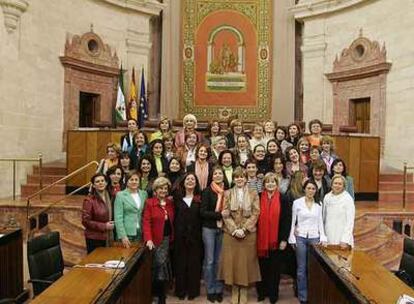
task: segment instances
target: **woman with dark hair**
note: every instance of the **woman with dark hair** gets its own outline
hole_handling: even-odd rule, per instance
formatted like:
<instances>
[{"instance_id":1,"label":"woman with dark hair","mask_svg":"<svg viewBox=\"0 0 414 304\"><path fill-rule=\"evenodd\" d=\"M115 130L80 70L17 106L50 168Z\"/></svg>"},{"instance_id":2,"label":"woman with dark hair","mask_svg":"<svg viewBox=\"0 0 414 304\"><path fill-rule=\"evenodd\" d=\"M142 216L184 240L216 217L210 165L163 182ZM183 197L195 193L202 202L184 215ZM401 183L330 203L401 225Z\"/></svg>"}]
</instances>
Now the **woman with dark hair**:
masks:
<instances>
[{"instance_id":1,"label":"woman with dark hair","mask_svg":"<svg viewBox=\"0 0 414 304\"><path fill-rule=\"evenodd\" d=\"M106 174L106 178L108 182L107 189L110 196L112 203L115 199L115 197L118 192L122 190L123 186L124 173L122 167L118 166L113 166L108 169Z\"/></svg>"},{"instance_id":2,"label":"woman with dark hair","mask_svg":"<svg viewBox=\"0 0 414 304\"><path fill-rule=\"evenodd\" d=\"M220 137L221 129L220 122L217 120L213 120L209 122L208 127L208 135L206 139L211 147L212 144L219 135Z\"/></svg>"},{"instance_id":3,"label":"woman with dark hair","mask_svg":"<svg viewBox=\"0 0 414 304\"><path fill-rule=\"evenodd\" d=\"M136 132L137 128L137 120L130 118L127 123L128 129L128 133L125 134L121 136L120 143L120 145L122 152L126 152L130 149L132 149L132 147L135 143L134 142L134 133Z\"/></svg>"},{"instance_id":4,"label":"woman with dark hair","mask_svg":"<svg viewBox=\"0 0 414 304\"><path fill-rule=\"evenodd\" d=\"M260 271L258 261L256 244L257 236L257 229L256 225L260 212L260 204L259 197L257 192L249 189L246 184L247 180L245 170L238 166L233 172L235 185L226 196L224 202L224 207L222 213L224 225L223 226L223 247L220 259L219 274L219 278L224 279L225 284L232 286L232 304L248 304L248 288L250 284L254 284L260 280Z\"/></svg>"},{"instance_id":5,"label":"woman with dark hair","mask_svg":"<svg viewBox=\"0 0 414 304\"><path fill-rule=\"evenodd\" d=\"M271 168L277 179L278 185L278 191L282 194L286 194L290 184L290 178L287 176L286 171L286 164L283 156L281 155L275 155L272 159L271 164Z\"/></svg>"},{"instance_id":6,"label":"woman with dark hair","mask_svg":"<svg viewBox=\"0 0 414 304\"><path fill-rule=\"evenodd\" d=\"M211 182L212 174L212 164L207 161L210 157L210 151L209 147L205 144L199 144L196 149L196 161L187 167L187 172L194 172L199 182L200 187L201 191L205 189Z\"/></svg>"},{"instance_id":7,"label":"woman with dark hair","mask_svg":"<svg viewBox=\"0 0 414 304\"><path fill-rule=\"evenodd\" d=\"M126 151L122 152L121 153L119 157L119 163L124 173L123 179L122 180L122 184L125 184L125 175L132 169L130 156L129 156L128 152L124 152Z\"/></svg>"},{"instance_id":8,"label":"woman with dark hair","mask_svg":"<svg viewBox=\"0 0 414 304\"><path fill-rule=\"evenodd\" d=\"M288 130L286 140L294 146L296 147L298 143L298 140L302 137L301 130L300 126L296 123L290 123L287 129Z\"/></svg>"},{"instance_id":9,"label":"woman with dark hair","mask_svg":"<svg viewBox=\"0 0 414 304\"><path fill-rule=\"evenodd\" d=\"M332 162L331 169L330 179L332 179L333 176L337 174L344 176L346 181L346 191L350 194L353 199L355 199L354 191L353 178L349 175L348 175L346 166L345 162L341 159L337 158ZM329 182L330 185L330 180Z\"/></svg>"},{"instance_id":10,"label":"woman with dark hair","mask_svg":"<svg viewBox=\"0 0 414 304\"><path fill-rule=\"evenodd\" d=\"M157 178L157 172L151 156L147 155L143 155L140 159L138 163L138 170L137 170L140 175L139 185L139 189L142 190L146 191L148 195L148 197L152 197L152 185L153 181Z\"/></svg>"},{"instance_id":11,"label":"woman with dark hair","mask_svg":"<svg viewBox=\"0 0 414 304\"><path fill-rule=\"evenodd\" d=\"M171 265L169 257L169 249L174 239L174 207L173 203L169 197L169 192L171 185L170 181L164 177L158 177L153 184L154 197L146 199L143 215L143 236L145 244L149 249L154 251L152 262L153 293L158 297L158 304L166 304L166 292L167 284L171 281L172 277Z\"/></svg>"},{"instance_id":12,"label":"woman with dark hair","mask_svg":"<svg viewBox=\"0 0 414 304\"><path fill-rule=\"evenodd\" d=\"M300 303L307 303L307 261L308 245L322 243L322 245L326 245L327 239L324 229L322 214L322 209L321 202L315 200L315 195L317 190L317 186L315 182L311 180L307 180L303 186L305 194L306 195L294 201L292 209L292 219L289 239L289 243L295 247L297 264L297 280L298 296Z\"/></svg>"},{"instance_id":13,"label":"woman with dark hair","mask_svg":"<svg viewBox=\"0 0 414 304\"><path fill-rule=\"evenodd\" d=\"M172 194L178 187L178 186L180 179L184 174L184 168L183 170L180 160L176 157L172 157L168 164L167 175L167 177L170 181L172 185L171 189Z\"/></svg>"},{"instance_id":14,"label":"woman with dark hair","mask_svg":"<svg viewBox=\"0 0 414 304\"><path fill-rule=\"evenodd\" d=\"M253 150L253 159L255 159L257 165L258 171L258 175L262 177L263 179L264 174L269 170L267 162L265 158L266 153L266 149L264 145L260 144L259 144L255 146Z\"/></svg>"},{"instance_id":15,"label":"woman with dark hair","mask_svg":"<svg viewBox=\"0 0 414 304\"><path fill-rule=\"evenodd\" d=\"M85 236L87 251L88 254L98 247L105 247L112 238L112 232L114 227L114 223L112 220L112 214L111 201L108 193L106 189L107 185L105 174L98 173L91 177L92 191L84 200L82 210L82 223L85 228L84 234Z\"/></svg>"},{"instance_id":16,"label":"woman with dark hair","mask_svg":"<svg viewBox=\"0 0 414 304\"><path fill-rule=\"evenodd\" d=\"M288 160L286 164L286 171L288 176L292 176L293 173L297 171L302 171L306 176L308 172L308 169L305 164L304 164L300 161L300 157L298 149L294 147L290 147L286 149L286 159Z\"/></svg>"},{"instance_id":17,"label":"woman with dark hair","mask_svg":"<svg viewBox=\"0 0 414 304\"><path fill-rule=\"evenodd\" d=\"M320 141L322 138L322 130L323 124L320 120L316 119L314 119L310 121L308 125L310 134L307 138L311 146L312 145L320 146Z\"/></svg>"},{"instance_id":18,"label":"woman with dark hair","mask_svg":"<svg viewBox=\"0 0 414 304\"><path fill-rule=\"evenodd\" d=\"M315 195L315 200L318 201L323 202L325 195L329 193L331 189L330 188L330 182L325 174L326 174L326 168L325 164L322 160L318 160L313 164L309 178L315 182L317 186L317 191Z\"/></svg>"},{"instance_id":19,"label":"woman with dark hair","mask_svg":"<svg viewBox=\"0 0 414 304\"><path fill-rule=\"evenodd\" d=\"M191 163L195 162L196 156L196 148L199 141L199 138L197 134L198 133L192 132L185 134L185 144L181 146L177 149L177 155L181 162L183 168L187 168Z\"/></svg>"},{"instance_id":20,"label":"woman with dark hair","mask_svg":"<svg viewBox=\"0 0 414 304\"><path fill-rule=\"evenodd\" d=\"M265 159L267 168L266 171L267 172L271 171L273 158L277 155L283 155L282 150L277 140L274 138L275 139L271 139L267 142Z\"/></svg>"},{"instance_id":21,"label":"woman with dark hair","mask_svg":"<svg viewBox=\"0 0 414 304\"><path fill-rule=\"evenodd\" d=\"M236 162L235 158L233 154L230 150L225 150L220 153L218 161L218 165L221 166L224 172L224 187L226 190L232 187L233 185L233 171L236 166Z\"/></svg>"},{"instance_id":22,"label":"woman with dark hair","mask_svg":"<svg viewBox=\"0 0 414 304\"><path fill-rule=\"evenodd\" d=\"M263 188L263 176L262 174L258 176L258 171L257 164L256 160L252 159L250 159L246 161L245 166L247 178L247 184L248 188L255 191L259 194L262 192Z\"/></svg>"},{"instance_id":23,"label":"woman with dark hair","mask_svg":"<svg viewBox=\"0 0 414 304\"><path fill-rule=\"evenodd\" d=\"M223 169L219 166L215 166L212 170L213 173L211 185L202 192L202 199L200 211L202 222L202 236L204 247L204 263L203 267L204 279L207 291L207 300L210 302L222 302L223 298L223 282L217 279L219 258L221 253L223 233L222 230L222 216L221 212L223 208L224 200L224 185L223 181L224 175Z\"/></svg>"},{"instance_id":24,"label":"woman with dark hair","mask_svg":"<svg viewBox=\"0 0 414 304\"><path fill-rule=\"evenodd\" d=\"M139 182L140 178L139 173L134 170L131 170L126 177L126 189L118 193L115 200L115 225L118 239L120 239L125 248L129 248L131 244L130 241L140 241L142 238L142 231L141 218L147 196L146 191L140 190L139 187Z\"/></svg>"},{"instance_id":25,"label":"woman with dark hair","mask_svg":"<svg viewBox=\"0 0 414 304\"><path fill-rule=\"evenodd\" d=\"M157 173L158 176L165 176L167 169L168 165L168 161L167 160L164 156L164 145L162 140L160 139L155 139L151 142L150 149L150 154L152 158L153 163L155 166Z\"/></svg>"},{"instance_id":26,"label":"woman with dark hair","mask_svg":"<svg viewBox=\"0 0 414 304\"><path fill-rule=\"evenodd\" d=\"M260 198L260 213L258 221L257 234L257 250L259 259L260 271L262 280L256 284L258 302L264 301L267 296L272 304L277 302L279 293L279 284L283 258L283 254L287 247L287 241L289 233L291 214L291 209L288 202L284 198L278 190L277 176L270 172L265 175L263 182L264 188Z\"/></svg>"},{"instance_id":27,"label":"woman with dark hair","mask_svg":"<svg viewBox=\"0 0 414 304\"><path fill-rule=\"evenodd\" d=\"M131 161L131 168L140 170L139 169L139 165L138 165L140 158L148 152L148 140L146 134L141 130L137 130L134 135L134 145L130 147L128 151Z\"/></svg>"},{"instance_id":28,"label":"woman with dark hair","mask_svg":"<svg viewBox=\"0 0 414 304\"><path fill-rule=\"evenodd\" d=\"M175 228L174 251L175 287L175 294L182 300L188 295L188 300L192 300L200 295L200 282L201 276L202 254L201 220L200 213L201 198L199 185L196 175L191 172L185 175L181 181L179 187L175 193L174 197L175 213L175 220L174 224Z\"/></svg>"},{"instance_id":29,"label":"woman with dark hair","mask_svg":"<svg viewBox=\"0 0 414 304\"><path fill-rule=\"evenodd\" d=\"M308 168L308 176L311 172L311 171L313 164L317 161L321 159L320 156L320 147L316 146L311 146L309 150L309 159L306 165Z\"/></svg>"},{"instance_id":30,"label":"woman with dark hair","mask_svg":"<svg viewBox=\"0 0 414 304\"><path fill-rule=\"evenodd\" d=\"M293 144L286 140L287 134L286 128L282 126L278 126L276 129L275 133L275 137L281 148L283 154L284 152L285 154L286 149L291 146Z\"/></svg>"}]
</instances>

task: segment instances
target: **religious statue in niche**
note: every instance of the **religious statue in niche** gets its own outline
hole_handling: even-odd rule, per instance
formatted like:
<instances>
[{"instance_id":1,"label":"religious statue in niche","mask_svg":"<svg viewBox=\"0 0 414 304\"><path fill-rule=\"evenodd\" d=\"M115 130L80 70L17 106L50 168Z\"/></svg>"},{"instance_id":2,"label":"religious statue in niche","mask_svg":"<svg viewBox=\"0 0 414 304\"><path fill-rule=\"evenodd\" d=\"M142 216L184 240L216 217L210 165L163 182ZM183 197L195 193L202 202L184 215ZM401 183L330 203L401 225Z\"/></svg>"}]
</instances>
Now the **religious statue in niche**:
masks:
<instances>
[{"instance_id":1,"label":"religious statue in niche","mask_svg":"<svg viewBox=\"0 0 414 304\"><path fill-rule=\"evenodd\" d=\"M243 37L240 31L234 27L226 25L224 25L214 29L210 34L207 49L207 66L208 70L206 74L206 90L209 92L246 92L245 57L245 46Z\"/></svg>"}]
</instances>

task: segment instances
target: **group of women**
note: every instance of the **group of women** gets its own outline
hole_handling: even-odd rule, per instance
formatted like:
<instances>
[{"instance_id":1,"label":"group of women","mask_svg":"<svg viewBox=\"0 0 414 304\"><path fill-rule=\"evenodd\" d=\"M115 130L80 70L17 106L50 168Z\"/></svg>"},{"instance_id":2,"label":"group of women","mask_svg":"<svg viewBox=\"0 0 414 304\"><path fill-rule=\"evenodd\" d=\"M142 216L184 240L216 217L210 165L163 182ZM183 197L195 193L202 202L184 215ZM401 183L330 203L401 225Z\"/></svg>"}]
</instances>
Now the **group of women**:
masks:
<instances>
[{"instance_id":1,"label":"group of women","mask_svg":"<svg viewBox=\"0 0 414 304\"><path fill-rule=\"evenodd\" d=\"M290 273L297 281L297 294L301 303L307 303L307 252L309 244L336 244L345 249L353 245L354 203L352 178L347 174L345 162L335 155L332 137L321 134L322 122L313 119L309 124L310 135L304 137L298 124L292 123L286 128L276 126L271 120L255 124L250 138L244 131L243 124L238 118L231 122L229 132L224 136L219 121L211 122L206 136L196 131L197 121L195 115L189 114L184 117L182 129L173 135L170 120L161 118L158 131L151 134L149 142L145 133L136 129L136 121L128 121L129 132L121 138L121 145L108 144L106 158L102 160L99 172L91 178L92 192L84 201L82 219L88 252L113 240L118 240L127 248L135 241L142 241L153 253L153 292L158 298L158 303L165 303L167 286L173 280L175 284L175 296L191 300L200 295L200 280L203 275L208 302L222 302L224 284L232 287L232 303L248 303L248 287L255 283L259 303L269 297L270 304L278 301L280 273Z\"/></svg>"}]
</instances>

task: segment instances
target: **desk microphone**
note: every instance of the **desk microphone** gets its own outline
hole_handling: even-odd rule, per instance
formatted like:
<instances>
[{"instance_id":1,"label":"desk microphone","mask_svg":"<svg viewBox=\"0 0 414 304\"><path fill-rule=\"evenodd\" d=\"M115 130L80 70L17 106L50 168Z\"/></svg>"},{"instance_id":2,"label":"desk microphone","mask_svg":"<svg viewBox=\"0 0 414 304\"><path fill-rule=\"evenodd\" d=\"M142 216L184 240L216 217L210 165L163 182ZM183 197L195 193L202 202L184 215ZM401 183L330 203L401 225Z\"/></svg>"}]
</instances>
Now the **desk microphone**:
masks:
<instances>
[{"instance_id":1,"label":"desk microphone","mask_svg":"<svg viewBox=\"0 0 414 304\"><path fill-rule=\"evenodd\" d=\"M347 268L343 266L342 266L338 268L338 272L340 272L341 269L342 271L342 269L347 271L347 273L348 273L352 276L357 280L360 280L360 276L359 276L355 274L350 270Z\"/></svg>"}]
</instances>

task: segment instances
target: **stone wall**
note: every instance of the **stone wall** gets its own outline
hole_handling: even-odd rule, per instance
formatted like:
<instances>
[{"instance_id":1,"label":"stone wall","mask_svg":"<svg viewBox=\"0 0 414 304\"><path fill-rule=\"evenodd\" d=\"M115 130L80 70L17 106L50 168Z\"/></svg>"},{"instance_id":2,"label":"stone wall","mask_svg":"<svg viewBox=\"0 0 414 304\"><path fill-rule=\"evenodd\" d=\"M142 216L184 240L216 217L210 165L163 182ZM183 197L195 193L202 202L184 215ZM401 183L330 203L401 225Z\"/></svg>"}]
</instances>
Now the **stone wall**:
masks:
<instances>
[{"instance_id":1,"label":"stone wall","mask_svg":"<svg viewBox=\"0 0 414 304\"><path fill-rule=\"evenodd\" d=\"M382 45L384 44L387 51L387 59L392 65L386 80L386 110L385 119L379 123L385 126L385 137L382 164L382 168L386 169L390 167L400 169L404 160L411 161L411 155L414 150L414 143L411 139L414 129L412 100L414 96L414 84L413 80L414 72L414 45L411 40L414 26L414 2L409 0L367 0L319 1L301 0L293 10L295 18L304 22L304 32L302 49L303 59L304 107L304 120L308 121L313 118L320 118L326 123L332 123L333 117L333 101L332 86L324 74L332 72L334 59L357 38L362 30L363 36Z\"/></svg>"},{"instance_id":2,"label":"stone wall","mask_svg":"<svg viewBox=\"0 0 414 304\"><path fill-rule=\"evenodd\" d=\"M96 34L117 53L119 60L129 72L125 84L128 84L130 72L134 65L138 71L143 67L148 71L149 55L151 50L150 31L150 17L159 14L163 5L153 0L145 0L126 3L120 0L107 0L99 1L87 0L57 1L53 0L31 1L11 0L6 3L16 3L16 10L22 14L12 26L10 20L11 16L10 8L0 5L0 132L1 150L0 157L36 156L41 150L46 161L66 158L62 151L64 83L64 69L58 57L64 55L66 38L75 35L81 35L91 30L91 23ZM5 174L0 183L0 196L11 196L11 172L9 164L0 163L0 170ZM24 180L26 168L31 168L30 164L21 166L19 180ZM21 11L18 7L23 3L27 4L26 11ZM138 72L136 78L139 84L140 76Z\"/></svg>"}]
</instances>

